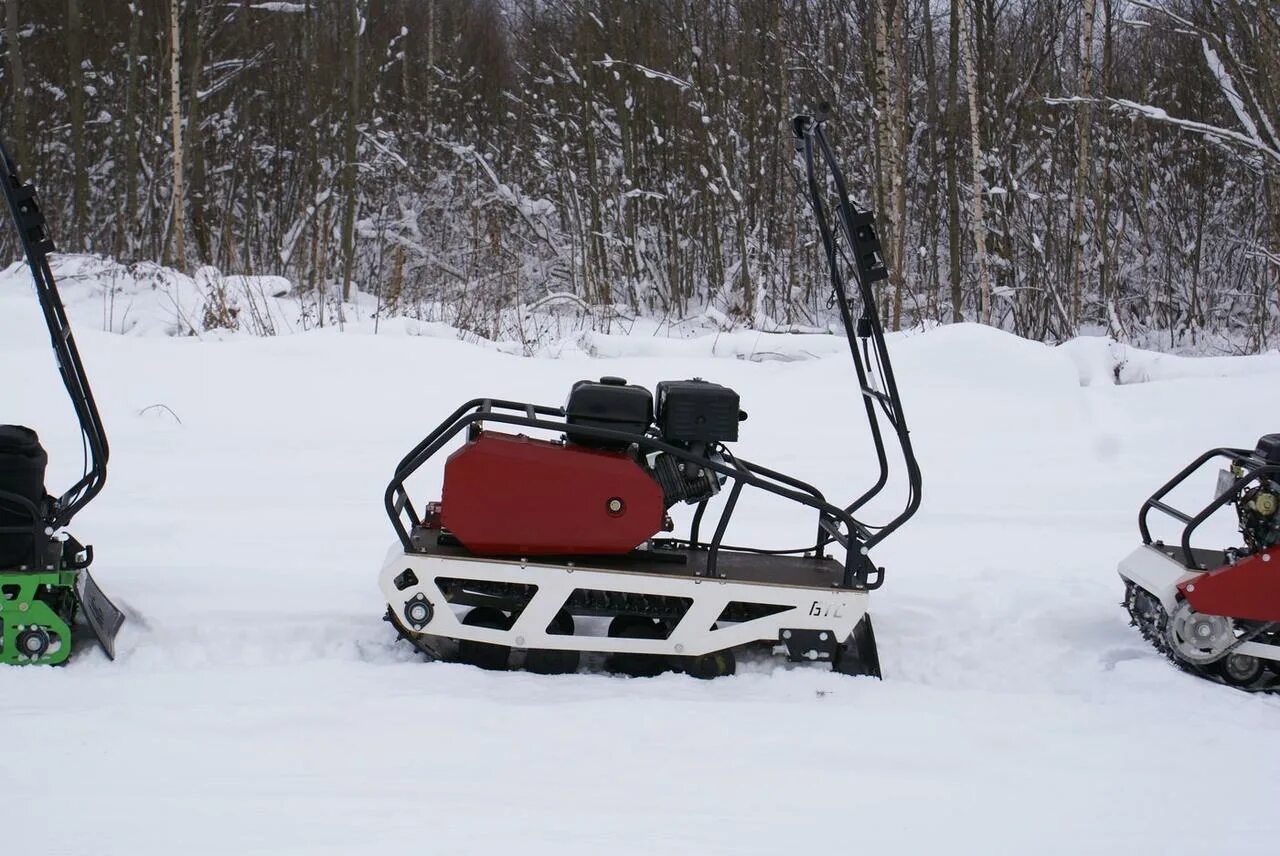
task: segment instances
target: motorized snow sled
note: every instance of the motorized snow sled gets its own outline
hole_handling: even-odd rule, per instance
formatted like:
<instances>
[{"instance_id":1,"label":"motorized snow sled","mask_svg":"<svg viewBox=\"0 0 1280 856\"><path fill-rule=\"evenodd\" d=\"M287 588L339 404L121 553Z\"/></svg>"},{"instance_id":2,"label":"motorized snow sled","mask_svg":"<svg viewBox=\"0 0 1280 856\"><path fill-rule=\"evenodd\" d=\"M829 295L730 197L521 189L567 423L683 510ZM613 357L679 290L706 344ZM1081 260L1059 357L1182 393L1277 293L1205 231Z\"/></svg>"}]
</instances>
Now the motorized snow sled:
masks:
<instances>
[{"instance_id":1,"label":"motorized snow sled","mask_svg":"<svg viewBox=\"0 0 1280 856\"><path fill-rule=\"evenodd\" d=\"M114 640L124 616L99 589L89 572L94 549L77 541L65 531L75 515L100 492L105 482L109 449L101 420L47 259L54 250L32 185L22 183L8 151L0 144L0 182L35 284L36 293L49 331L58 368L76 414L85 443L85 466L82 477L58 498L47 495L45 484L46 454L34 430L23 426L0 424L0 664L57 664L65 662L72 652L74 623L79 615L108 656L114 658Z\"/></svg>"},{"instance_id":2,"label":"motorized snow sled","mask_svg":"<svg viewBox=\"0 0 1280 856\"><path fill-rule=\"evenodd\" d=\"M824 130L825 110L816 117L797 116L792 123L805 171L805 186L827 259L833 296L846 335L879 469L875 482L848 505L836 505L812 484L739 457L730 450L744 418L736 391L699 378L664 381L654 391L611 377L573 383L564 408L482 397L461 405L402 459L385 491L385 507L397 535L380 575L389 620L401 636L429 656L494 669L522 668L539 674L577 671L583 654L604 654L606 670L644 676L673 668L704 679L734 673L737 652L753 646L849 674L881 676L868 602L886 573L872 561L869 551L902 525L919 507L921 481L878 313L873 285L887 276L871 213L855 208ZM807 507L814 521L800 548L773 550L725 544L725 532L747 488ZM900 448L908 487L905 508L881 527L872 527L855 515L889 483L888 435ZM440 501L414 505L405 482L457 438L463 441L446 459ZM694 506L688 533L676 537L668 511L681 502ZM846 291L846 268L853 273L854 290Z\"/></svg>"},{"instance_id":3,"label":"motorized snow sled","mask_svg":"<svg viewBox=\"0 0 1280 856\"><path fill-rule=\"evenodd\" d=\"M1206 451L1173 477L1143 504L1138 520L1143 544L1121 562L1118 570L1126 586L1125 604L1133 624L1156 649L1187 672L1247 690L1280 690L1280 433L1262 436L1254 449L1219 448ZM1226 461L1227 468L1220 471L1214 498L1193 515L1167 504L1168 494L1211 461ZM1225 549L1208 549L1191 546L1194 533L1211 515L1229 504L1235 509L1243 544ZM1147 519L1152 509L1173 518L1183 525L1178 544L1152 540Z\"/></svg>"}]
</instances>

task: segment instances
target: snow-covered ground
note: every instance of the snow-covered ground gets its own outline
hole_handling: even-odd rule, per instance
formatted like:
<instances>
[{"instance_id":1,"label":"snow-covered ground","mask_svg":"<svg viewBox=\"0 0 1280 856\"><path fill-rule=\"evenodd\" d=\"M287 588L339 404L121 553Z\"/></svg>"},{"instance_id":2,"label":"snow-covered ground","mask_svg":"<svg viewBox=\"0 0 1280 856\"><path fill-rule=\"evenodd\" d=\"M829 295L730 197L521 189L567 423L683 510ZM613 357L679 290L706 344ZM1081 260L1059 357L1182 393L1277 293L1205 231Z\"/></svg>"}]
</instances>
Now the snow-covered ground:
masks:
<instances>
[{"instance_id":1,"label":"snow-covered ground","mask_svg":"<svg viewBox=\"0 0 1280 856\"><path fill-rule=\"evenodd\" d=\"M108 489L77 521L76 534L97 547L96 578L129 613L115 663L85 646L66 668L0 670L4 850L17 853L590 853L1149 854L1274 852L1280 828L1280 699L1247 695L1181 675L1144 646L1123 615L1115 563L1135 545L1137 506L1155 485L1208 445L1245 445L1280 426L1276 356L1209 362L1167 359L1089 340L1054 349L970 325L893 338L892 347L926 482L921 513L877 552L889 579L872 600L886 680L846 678L817 668L751 661L733 678L703 683L673 674L643 681L592 674L545 677L420 662L384 623L376 576L391 535L381 495L397 459L456 404L478 393L559 403L574 379L614 373L642 383L697 375L735 386L751 415L738 448L745 456L818 482L832 496L856 494L873 465L838 339L741 333L689 343L625 342L592 360L571 347L554 359L528 359L442 337L331 333L221 340L110 335L81 324L78 335L113 445ZM29 289L0 288L0 419L35 425L52 453L51 489L78 475L80 447ZM751 501L730 535L762 545L789 543L812 522L770 503ZM1209 494L1212 472L1184 497L1188 504ZM431 499L435 474L426 475L418 499Z\"/></svg>"}]
</instances>

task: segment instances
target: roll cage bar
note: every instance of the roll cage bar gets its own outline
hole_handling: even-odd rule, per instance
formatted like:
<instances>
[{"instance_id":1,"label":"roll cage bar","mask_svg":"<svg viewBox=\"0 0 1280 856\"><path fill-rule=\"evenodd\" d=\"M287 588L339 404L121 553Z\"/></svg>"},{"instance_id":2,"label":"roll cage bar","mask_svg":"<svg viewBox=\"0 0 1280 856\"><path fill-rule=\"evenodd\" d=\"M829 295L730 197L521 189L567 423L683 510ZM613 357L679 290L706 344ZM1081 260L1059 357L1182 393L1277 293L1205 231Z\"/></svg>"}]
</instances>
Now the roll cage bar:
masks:
<instances>
[{"instance_id":1,"label":"roll cage bar","mask_svg":"<svg viewBox=\"0 0 1280 856\"><path fill-rule=\"evenodd\" d=\"M1144 502L1139 513L1139 526L1144 545L1153 543L1148 524L1148 513L1154 509L1182 523L1183 527L1178 545L1181 553L1180 562L1190 570L1202 570L1203 566L1197 561L1191 545L1191 539L1195 531L1212 515L1231 501L1235 500L1248 485L1267 477L1280 481L1280 467L1257 458L1252 450L1224 447L1207 450L1176 474ZM1163 501L1169 493L1209 462L1221 458L1226 459L1241 470L1229 488L1222 492L1193 516Z\"/></svg>"},{"instance_id":2,"label":"roll cage bar","mask_svg":"<svg viewBox=\"0 0 1280 856\"><path fill-rule=\"evenodd\" d=\"M790 476L737 457L720 443L713 449L724 461L701 456L664 441L652 427L641 434L586 425L573 425L574 435L631 443L643 455L662 452L715 472L733 482L709 543L698 539L708 499L699 502L695 511L688 539L664 542L687 549L707 549L707 574L714 575L720 549L770 554L810 553L820 557L828 544L837 543L845 549L843 586L861 590L877 589L883 582L884 570L872 564L867 552L910 518L920 504L921 475L911 445L876 306L873 284L887 277L871 212L859 212L849 200L844 177L823 131L827 110L825 104L817 119L798 115L793 121L798 150L804 155L809 195L827 255L834 301L839 307L877 455L879 473L875 483L845 508L830 503L816 487ZM514 401L477 398L460 406L401 460L384 494L385 509L406 552L415 552L412 531L423 523L409 498L405 482L464 428L473 437L485 422L562 432L569 430L564 409ZM783 551L724 546L723 538L743 488L750 486L807 506L819 512L815 539L804 547ZM880 418L882 413L898 440L906 466L910 494L905 509L887 524L873 528L853 516L884 488L889 480L889 465ZM856 328L841 266L840 235L854 254L860 313ZM819 154L836 187L838 234L828 223L815 152Z\"/></svg>"},{"instance_id":3,"label":"roll cage bar","mask_svg":"<svg viewBox=\"0 0 1280 856\"><path fill-rule=\"evenodd\" d=\"M103 425L48 260L55 247L46 230L46 220L38 205L34 185L21 182L17 168L7 148L0 142L0 183L33 279L37 296L49 333L59 372L77 417L84 442L86 459L83 476L63 493L40 508L21 495L0 491L0 500L23 510L32 516L32 526L3 527L0 532L14 534L32 531L38 545L64 526L100 492L105 482L109 448Z\"/></svg>"}]
</instances>

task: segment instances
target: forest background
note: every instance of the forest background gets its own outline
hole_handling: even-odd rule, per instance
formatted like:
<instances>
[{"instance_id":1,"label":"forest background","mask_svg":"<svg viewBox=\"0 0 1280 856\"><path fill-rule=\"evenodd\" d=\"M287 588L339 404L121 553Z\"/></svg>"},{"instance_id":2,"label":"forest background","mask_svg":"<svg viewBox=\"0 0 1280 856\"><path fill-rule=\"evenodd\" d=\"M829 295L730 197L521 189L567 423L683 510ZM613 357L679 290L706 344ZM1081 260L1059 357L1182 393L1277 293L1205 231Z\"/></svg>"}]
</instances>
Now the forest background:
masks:
<instances>
[{"instance_id":1,"label":"forest background","mask_svg":"<svg viewBox=\"0 0 1280 856\"><path fill-rule=\"evenodd\" d=\"M178 268L287 277L319 326L360 293L375 295L377 313L439 320L496 339L513 312L558 312L597 330L636 318L785 330L823 329L832 320L823 261L800 190L789 118L825 100L834 105L830 131L860 205L875 208L893 277L883 286L883 318L894 329L968 319L1048 342L1090 332L1168 349L1261 350L1273 346L1280 323L1280 2L1263 0L227 0L4 0L1 132L27 174L35 174L61 249ZM206 326L243 324L239 310L212 294L205 309ZM18 258L13 236L5 233L0 256Z\"/></svg>"}]
</instances>

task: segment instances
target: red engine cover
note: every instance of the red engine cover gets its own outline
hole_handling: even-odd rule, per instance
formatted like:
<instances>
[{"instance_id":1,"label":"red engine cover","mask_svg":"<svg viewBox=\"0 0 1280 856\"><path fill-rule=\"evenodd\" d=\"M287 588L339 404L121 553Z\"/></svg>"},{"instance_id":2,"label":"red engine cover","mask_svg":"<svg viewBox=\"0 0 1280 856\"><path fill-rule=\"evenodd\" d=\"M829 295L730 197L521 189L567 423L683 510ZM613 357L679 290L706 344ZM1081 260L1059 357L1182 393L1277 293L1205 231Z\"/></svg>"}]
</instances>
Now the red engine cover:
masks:
<instances>
[{"instance_id":1,"label":"red engine cover","mask_svg":"<svg viewBox=\"0 0 1280 856\"><path fill-rule=\"evenodd\" d=\"M1196 611L1239 619L1269 622L1280 621L1280 547L1273 547L1259 553L1247 557L1234 564L1197 577L1180 584L1179 588Z\"/></svg>"},{"instance_id":2,"label":"red engine cover","mask_svg":"<svg viewBox=\"0 0 1280 856\"><path fill-rule=\"evenodd\" d=\"M602 451L487 431L452 454L446 462L441 506L442 524L471 552L494 555L552 555L623 554L633 549L661 530L665 515L662 487L633 459L623 453Z\"/></svg>"}]
</instances>

